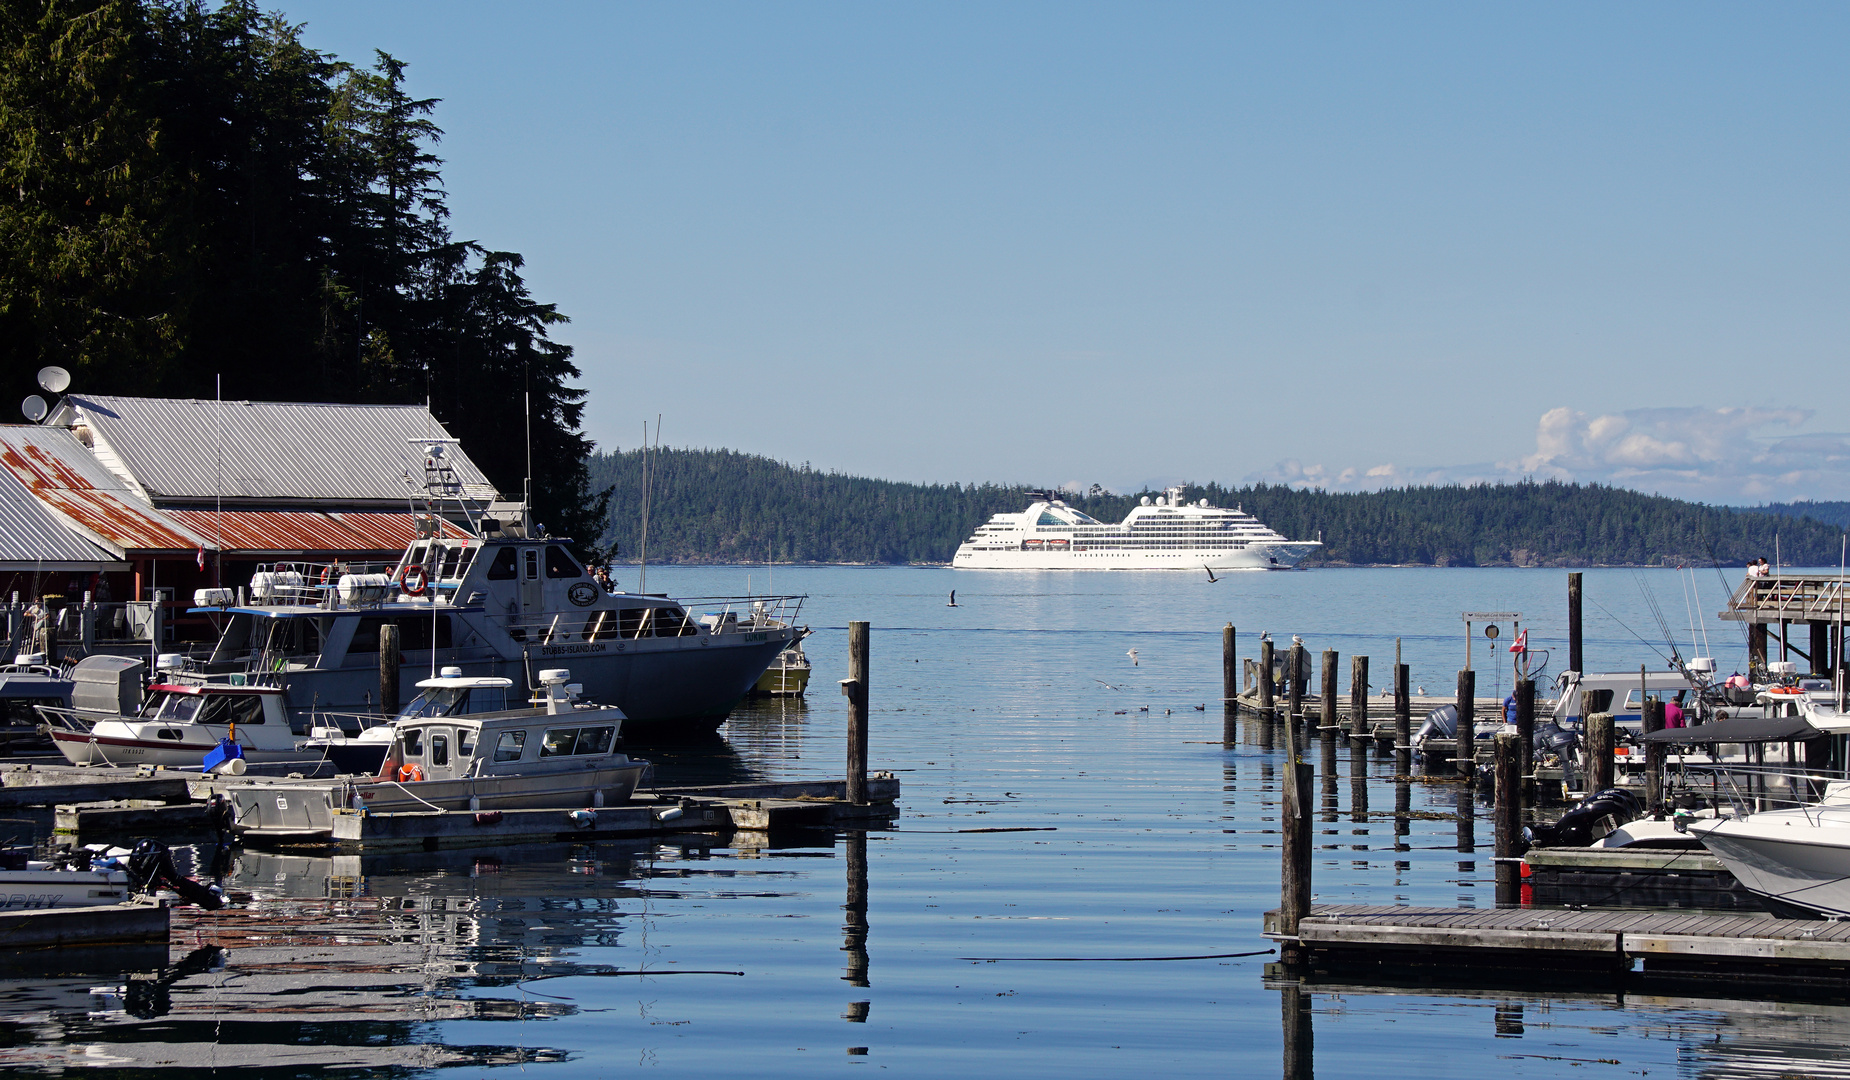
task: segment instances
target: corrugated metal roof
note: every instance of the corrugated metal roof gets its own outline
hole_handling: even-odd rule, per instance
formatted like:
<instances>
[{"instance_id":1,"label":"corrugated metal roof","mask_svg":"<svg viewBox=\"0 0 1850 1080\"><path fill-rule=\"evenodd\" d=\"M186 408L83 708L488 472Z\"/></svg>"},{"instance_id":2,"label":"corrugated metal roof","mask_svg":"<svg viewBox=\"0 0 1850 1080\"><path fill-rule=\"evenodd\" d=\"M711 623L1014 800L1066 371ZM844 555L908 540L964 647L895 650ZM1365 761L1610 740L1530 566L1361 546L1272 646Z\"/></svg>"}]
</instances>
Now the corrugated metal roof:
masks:
<instances>
[{"instance_id":1,"label":"corrugated metal roof","mask_svg":"<svg viewBox=\"0 0 1850 1080\"><path fill-rule=\"evenodd\" d=\"M86 539L31 492L11 468L0 471L0 566L12 567L48 566L60 569L83 568L97 569L117 561L115 554Z\"/></svg>"},{"instance_id":2,"label":"corrugated metal roof","mask_svg":"<svg viewBox=\"0 0 1850 1080\"><path fill-rule=\"evenodd\" d=\"M226 555L316 553L348 555L370 554L395 555L404 551L416 535L410 516L404 513L324 513L296 511L169 510L167 515L191 532L202 537L208 550L222 549ZM467 534L446 522L447 535L459 538Z\"/></svg>"},{"instance_id":3,"label":"corrugated metal roof","mask_svg":"<svg viewBox=\"0 0 1850 1080\"><path fill-rule=\"evenodd\" d=\"M154 501L192 499L349 502L400 501L424 491L423 453L412 441L451 436L423 406L325 404L74 396L65 400L94 431L100 456L115 460ZM450 460L468 498L490 500L496 489L460 448L452 448ZM404 478L409 471L415 488L408 488Z\"/></svg>"},{"instance_id":4,"label":"corrugated metal roof","mask_svg":"<svg viewBox=\"0 0 1850 1080\"><path fill-rule=\"evenodd\" d=\"M175 525L166 515L137 498L123 480L102 466L88 448L69 431L58 427L0 425L0 464L43 505L50 508L116 556L130 549L157 551L191 551L202 542Z\"/></svg>"}]
</instances>

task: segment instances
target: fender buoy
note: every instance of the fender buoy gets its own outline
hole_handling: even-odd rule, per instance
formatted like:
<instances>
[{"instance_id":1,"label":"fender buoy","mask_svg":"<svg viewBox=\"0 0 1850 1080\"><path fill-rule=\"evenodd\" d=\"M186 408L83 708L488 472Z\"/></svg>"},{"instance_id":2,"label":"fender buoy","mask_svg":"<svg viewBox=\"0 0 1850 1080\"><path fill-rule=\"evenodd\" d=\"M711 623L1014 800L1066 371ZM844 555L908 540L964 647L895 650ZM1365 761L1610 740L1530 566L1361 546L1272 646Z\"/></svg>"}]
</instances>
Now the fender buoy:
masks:
<instances>
[{"instance_id":1,"label":"fender buoy","mask_svg":"<svg viewBox=\"0 0 1850 1080\"><path fill-rule=\"evenodd\" d=\"M411 565L404 570L401 580L401 587L406 594L412 596L422 596L426 591L428 580L426 570L420 565Z\"/></svg>"},{"instance_id":2,"label":"fender buoy","mask_svg":"<svg viewBox=\"0 0 1850 1080\"><path fill-rule=\"evenodd\" d=\"M399 766L397 777L400 783L421 782L424 778L424 774L420 766L414 762Z\"/></svg>"}]
</instances>

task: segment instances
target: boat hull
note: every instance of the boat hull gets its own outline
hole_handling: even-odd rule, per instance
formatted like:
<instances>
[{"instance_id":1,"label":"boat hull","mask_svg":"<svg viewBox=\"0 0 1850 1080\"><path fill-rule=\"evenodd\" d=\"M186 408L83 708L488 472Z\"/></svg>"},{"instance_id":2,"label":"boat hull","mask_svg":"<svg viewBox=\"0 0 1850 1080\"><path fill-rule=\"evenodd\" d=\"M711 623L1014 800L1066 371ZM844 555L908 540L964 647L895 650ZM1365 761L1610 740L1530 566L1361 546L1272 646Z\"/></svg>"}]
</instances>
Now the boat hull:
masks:
<instances>
[{"instance_id":1,"label":"boat hull","mask_svg":"<svg viewBox=\"0 0 1850 1080\"><path fill-rule=\"evenodd\" d=\"M127 874L121 871L81 870L22 870L18 871L0 871L0 911L38 910L119 904L128 897Z\"/></svg>"},{"instance_id":2,"label":"boat hull","mask_svg":"<svg viewBox=\"0 0 1850 1080\"><path fill-rule=\"evenodd\" d=\"M177 727L184 732L184 738L173 740L147 737L135 729L140 726L108 721L98 721L87 733L54 728L50 732L55 746L69 762L79 765L153 765L183 767L200 767L204 758L228 732L228 728L188 725ZM288 747L270 747L249 744L246 728L238 739L245 760L254 763L301 759L304 755L296 750L292 738Z\"/></svg>"},{"instance_id":3,"label":"boat hull","mask_svg":"<svg viewBox=\"0 0 1850 1080\"><path fill-rule=\"evenodd\" d=\"M978 550L969 545L958 548L951 565L955 569L1004 570L1173 570L1193 572L1214 571L1292 569L1319 545L1313 542L1256 543L1244 549L1155 549L1147 551L1065 549L1045 548L1029 550Z\"/></svg>"},{"instance_id":4,"label":"boat hull","mask_svg":"<svg viewBox=\"0 0 1850 1080\"><path fill-rule=\"evenodd\" d=\"M231 788L228 793L234 812L234 830L248 841L304 842L331 839L335 812L349 812L356 798L366 813L538 809L564 809L620 804L630 799L648 766L647 761L628 761L575 771L554 771L428 780L406 783L387 781L250 784Z\"/></svg>"},{"instance_id":5,"label":"boat hull","mask_svg":"<svg viewBox=\"0 0 1850 1080\"><path fill-rule=\"evenodd\" d=\"M1721 860L1744 887L1774 901L1829 915L1850 915L1850 815L1842 811L1812 809L1768 812L1737 819L1691 822L1688 828Z\"/></svg>"}]
</instances>

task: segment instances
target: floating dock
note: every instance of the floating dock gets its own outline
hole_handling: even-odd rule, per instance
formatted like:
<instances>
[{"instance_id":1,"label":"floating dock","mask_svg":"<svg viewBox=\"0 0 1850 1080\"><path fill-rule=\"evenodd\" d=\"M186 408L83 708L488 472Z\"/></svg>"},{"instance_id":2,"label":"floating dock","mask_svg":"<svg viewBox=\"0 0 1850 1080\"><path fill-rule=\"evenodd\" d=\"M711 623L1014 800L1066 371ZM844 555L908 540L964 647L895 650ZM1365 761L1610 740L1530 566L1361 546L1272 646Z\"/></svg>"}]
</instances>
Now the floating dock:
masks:
<instances>
[{"instance_id":1,"label":"floating dock","mask_svg":"<svg viewBox=\"0 0 1850 1080\"><path fill-rule=\"evenodd\" d=\"M136 903L12 911L0 911L0 943L13 952L37 950L165 944L169 941L170 910L160 903ZM15 961L26 959L13 955Z\"/></svg>"},{"instance_id":2,"label":"floating dock","mask_svg":"<svg viewBox=\"0 0 1850 1080\"><path fill-rule=\"evenodd\" d=\"M1671 912L1515 908L1469 909L1357 905L1313 905L1300 920L1296 936L1278 933L1279 912L1266 913L1266 935L1301 953L1301 962L1314 969L1367 970L1453 969L1470 966L1622 976L1638 968L1642 973L1740 981L1850 986L1850 922L1780 919L1765 915L1726 915Z\"/></svg>"}]
</instances>

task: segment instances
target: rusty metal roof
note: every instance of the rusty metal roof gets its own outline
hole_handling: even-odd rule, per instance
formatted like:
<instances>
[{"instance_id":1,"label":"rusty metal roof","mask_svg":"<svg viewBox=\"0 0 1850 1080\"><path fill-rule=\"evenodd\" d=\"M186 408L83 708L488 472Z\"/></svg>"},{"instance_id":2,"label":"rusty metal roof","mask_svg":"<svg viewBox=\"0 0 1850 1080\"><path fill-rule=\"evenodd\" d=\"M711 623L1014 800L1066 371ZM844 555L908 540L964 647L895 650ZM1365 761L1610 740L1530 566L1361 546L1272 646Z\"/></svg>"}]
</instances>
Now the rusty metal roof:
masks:
<instances>
[{"instance_id":1,"label":"rusty metal roof","mask_svg":"<svg viewBox=\"0 0 1850 1080\"><path fill-rule=\"evenodd\" d=\"M192 551L203 542L139 498L120 477L101 465L89 449L67 429L31 425L0 425L0 465L45 507L57 513L84 536L119 557L128 550L157 551Z\"/></svg>"},{"instance_id":2,"label":"rusty metal roof","mask_svg":"<svg viewBox=\"0 0 1850 1080\"><path fill-rule=\"evenodd\" d=\"M11 569L74 570L98 570L118 565L115 554L94 542L41 501L11 469L0 470L0 567Z\"/></svg>"},{"instance_id":3,"label":"rusty metal roof","mask_svg":"<svg viewBox=\"0 0 1850 1080\"><path fill-rule=\"evenodd\" d=\"M415 537L414 527L407 513L324 513L303 511L165 510L167 515L190 532L203 538L205 548L227 554L284 554L393 555L401 554ZM468 534L445 521L446 536L460 538Z\"/></svg>"},{"instance_id":4,"label":"rusty metal roof","mask_svg":"<svg viewBox=\"0 0 1850 1080\"><path fill-rule=\"evenodd\" d=\"M61 402L55 421L87 424L94 433L96 456L157 504L179 501L366 503L396 502L424 493L424 455L414 440L452 438L424 406L255 402L72 395ZM448 456L467 498L485 502L496 498L495 488L458 446Z\"/></svg>"}]
</instances>

